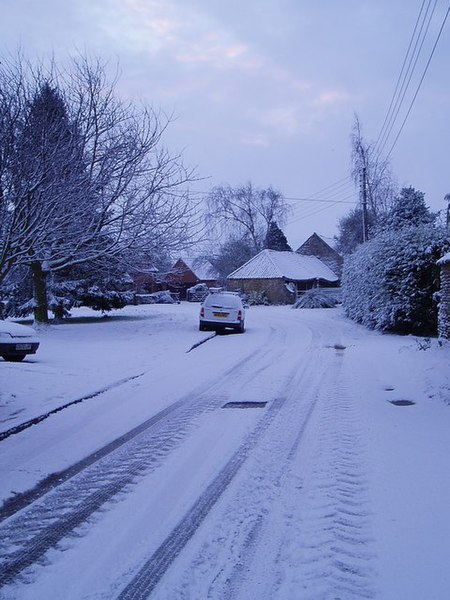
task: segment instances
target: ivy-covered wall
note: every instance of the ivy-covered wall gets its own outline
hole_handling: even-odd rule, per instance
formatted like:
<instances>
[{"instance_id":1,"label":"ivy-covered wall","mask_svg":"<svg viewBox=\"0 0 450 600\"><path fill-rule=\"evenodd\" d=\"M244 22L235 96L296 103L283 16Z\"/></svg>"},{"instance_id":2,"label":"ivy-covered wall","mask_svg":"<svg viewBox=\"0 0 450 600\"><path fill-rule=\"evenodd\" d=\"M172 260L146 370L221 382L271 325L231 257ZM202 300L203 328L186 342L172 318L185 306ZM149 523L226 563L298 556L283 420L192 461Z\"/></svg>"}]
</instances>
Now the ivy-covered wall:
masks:
<instances>
[{"instance_id":1,"label":"ivy-covered wall","mask_svg":"<svg viewBox=\"0 0 450 600\"><path fill-rule=\"evenodd\" d=\"M450 340L450 256L448 262L441 263L441 285L438 324L439 328L439 336Z\"/></svg>"}]
</instances>

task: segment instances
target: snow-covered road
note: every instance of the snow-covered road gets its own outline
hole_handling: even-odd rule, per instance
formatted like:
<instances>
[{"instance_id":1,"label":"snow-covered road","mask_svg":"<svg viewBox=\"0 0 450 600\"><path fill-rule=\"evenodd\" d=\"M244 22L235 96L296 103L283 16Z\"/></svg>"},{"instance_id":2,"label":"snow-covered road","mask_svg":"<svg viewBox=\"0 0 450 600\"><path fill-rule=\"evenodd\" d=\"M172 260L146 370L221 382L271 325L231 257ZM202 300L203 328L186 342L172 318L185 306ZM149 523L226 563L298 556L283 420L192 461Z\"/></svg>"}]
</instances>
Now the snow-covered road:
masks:
<instances>
[{"instance_id":1,"label":"snow-covered road","mask_svg":"<svg viewBox=\"0 0 450 600\"><path fill-rule=\"evenodd\" d=\"M54 326L44 333L41 352L24 364L1 364L0 421L4 431L77 399L87 398L0 442L2 462L0 525L0 599L63 598L316 599L320 598L445 599L450 586L446 557L450 548L450 519L445 513L450 484L446 460L449 452L450 348L433 342L370 333L343 318L339 310L294 311L287 307L251 307L246 334L217 336L188 352L197 342L210 336L196 330L198 305L184 304L170 307L131 307L120 319ZM395 407L389 400L409 400L415 404Z\"/></svg>"}]
</instances>

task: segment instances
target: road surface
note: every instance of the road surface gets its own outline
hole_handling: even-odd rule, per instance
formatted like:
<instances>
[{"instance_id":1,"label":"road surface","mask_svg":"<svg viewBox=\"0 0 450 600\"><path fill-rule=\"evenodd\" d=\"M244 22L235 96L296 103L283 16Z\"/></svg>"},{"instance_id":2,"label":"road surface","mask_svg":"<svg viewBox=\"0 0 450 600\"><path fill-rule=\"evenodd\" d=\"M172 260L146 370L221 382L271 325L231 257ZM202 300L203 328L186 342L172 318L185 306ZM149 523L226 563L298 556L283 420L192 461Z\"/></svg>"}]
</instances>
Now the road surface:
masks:
<instances>
[{"instance_id":1,"label":"road surface","mask_svg":"<svg viewBox=\"0 0 450 600\"><path fill-rule=\"evenodd\" d=\"M80 454L80 459L9 499L0 512L0 598L131 599L305 599L310 598L357 599L378 597L374 564L374 525L370 506L368 465L358 409L359 398L350 363L346 364L347 349L354 341L355 327L322 311L305 320L298 311L272 312L269 318L253 324L244 335L219 335L207 340L189 352L177 355L172 371L156 389L167 397L167 404L94 451ZM149 397L155 392L151 377L140 377L103 393L106 407L109 395ZM33 427L33 447L55 448L64 455L65 447L58 428L38 424ZM67 444L84 443L83 422L90 420L89 406L77 408L77 431L67 439ZM189 370L191 376L180 395L178 375ZM113 420L121 420L116 407ZM107 429L109 416L105 412L104 425Z\"/></svg>"}]
</instances>

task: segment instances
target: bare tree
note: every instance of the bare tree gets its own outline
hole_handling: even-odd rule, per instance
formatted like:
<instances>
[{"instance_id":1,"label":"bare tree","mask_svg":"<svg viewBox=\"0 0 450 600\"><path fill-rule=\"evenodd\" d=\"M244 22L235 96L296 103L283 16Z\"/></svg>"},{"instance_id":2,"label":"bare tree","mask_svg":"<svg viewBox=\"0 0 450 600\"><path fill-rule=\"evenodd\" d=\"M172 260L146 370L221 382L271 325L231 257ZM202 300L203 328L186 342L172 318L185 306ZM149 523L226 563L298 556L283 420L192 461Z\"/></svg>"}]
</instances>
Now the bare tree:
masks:
<instances>
[{"instance_id":1,"label":"bare tree","mask_svg":"<svg viewBox=\"0 0 450 600\"><path fill-rule=\"evenodd\" d=\"M361 125L356 115L351 136L352 156L352 177L356 185L360 187L362 174L364 169L366 179L368 208L375 219L388 211L397 190L397 186L393 177L389 160L383 158L376 150L376 144L364 142Z\"/></svg>"},{"instance_id":2,"label":"bare tree","mask_svg":"<svg viewBox=\"0 0 450 600\"><path fill-rule=\"evenodd\" d=\"M250 182L233 188L228 185L214 187L207 200L208 210L208 219L211 226L220 229L223 234L236 236L238 231L240 237L248 239L255 253L263 248L270 224L275 221L284 224L288 211L288 207L281 193L270 187L263 189L255 188Z\"/></svg>"},{"instance_id":3,"label":"bare tree","mask_svg":"<svg viewBox=\"0 0 450 600\"><path fill-rule=\"evenodd\" d=\"M171 119L151 108L119 100L114 93L115 82L107 82L104 65L79 58L67 72L58 72L55 67L26 70L22 62L2 64L0 68L0 127L9 134L0 141L0 213L5 219L0 230L0 283L15 266L28 265L32 270L35 283L35 320L47 321L46 280L48 273L65 270L76 265L119 257L125 261L135 254L165 252L187 245L198 231L197 205L191 201L187 185L196 178L193 171L185 168L179 154L171 155L161 142Z\"/></svg>"}]
</instances>

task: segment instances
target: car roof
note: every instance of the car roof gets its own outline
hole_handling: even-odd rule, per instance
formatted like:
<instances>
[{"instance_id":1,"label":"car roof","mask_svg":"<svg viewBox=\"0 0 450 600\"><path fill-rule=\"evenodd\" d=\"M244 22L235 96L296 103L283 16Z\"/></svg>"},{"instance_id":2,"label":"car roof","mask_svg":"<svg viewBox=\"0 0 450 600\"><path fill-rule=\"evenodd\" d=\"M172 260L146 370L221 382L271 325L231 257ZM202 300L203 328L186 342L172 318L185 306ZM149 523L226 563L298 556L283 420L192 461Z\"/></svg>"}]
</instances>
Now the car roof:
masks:
<instances>
[{"instance_id":1,"label":"car roof","mask_svg":"<svg viewBox=\"0 0 450 600\"><path fill-rule=\"evenodd\" d=\"M222 301L232 301L233 305L237 305L242 304L242 300L239 295L239 294L231 292L218 292L210 294L205 298L204 302L207 303Z\"/></svg>"},{"instance_id":2,"label":"car roof","mask_svg":"<svg viewBox=\"0 0 450 600\"><path fill-rule=\"evenodd\" d=\"M36 335L36 331L31 327L21 324L6 320L0 320L0 332L4 332L12 334L23 335Z\"/></svg>"}]
</instances>

